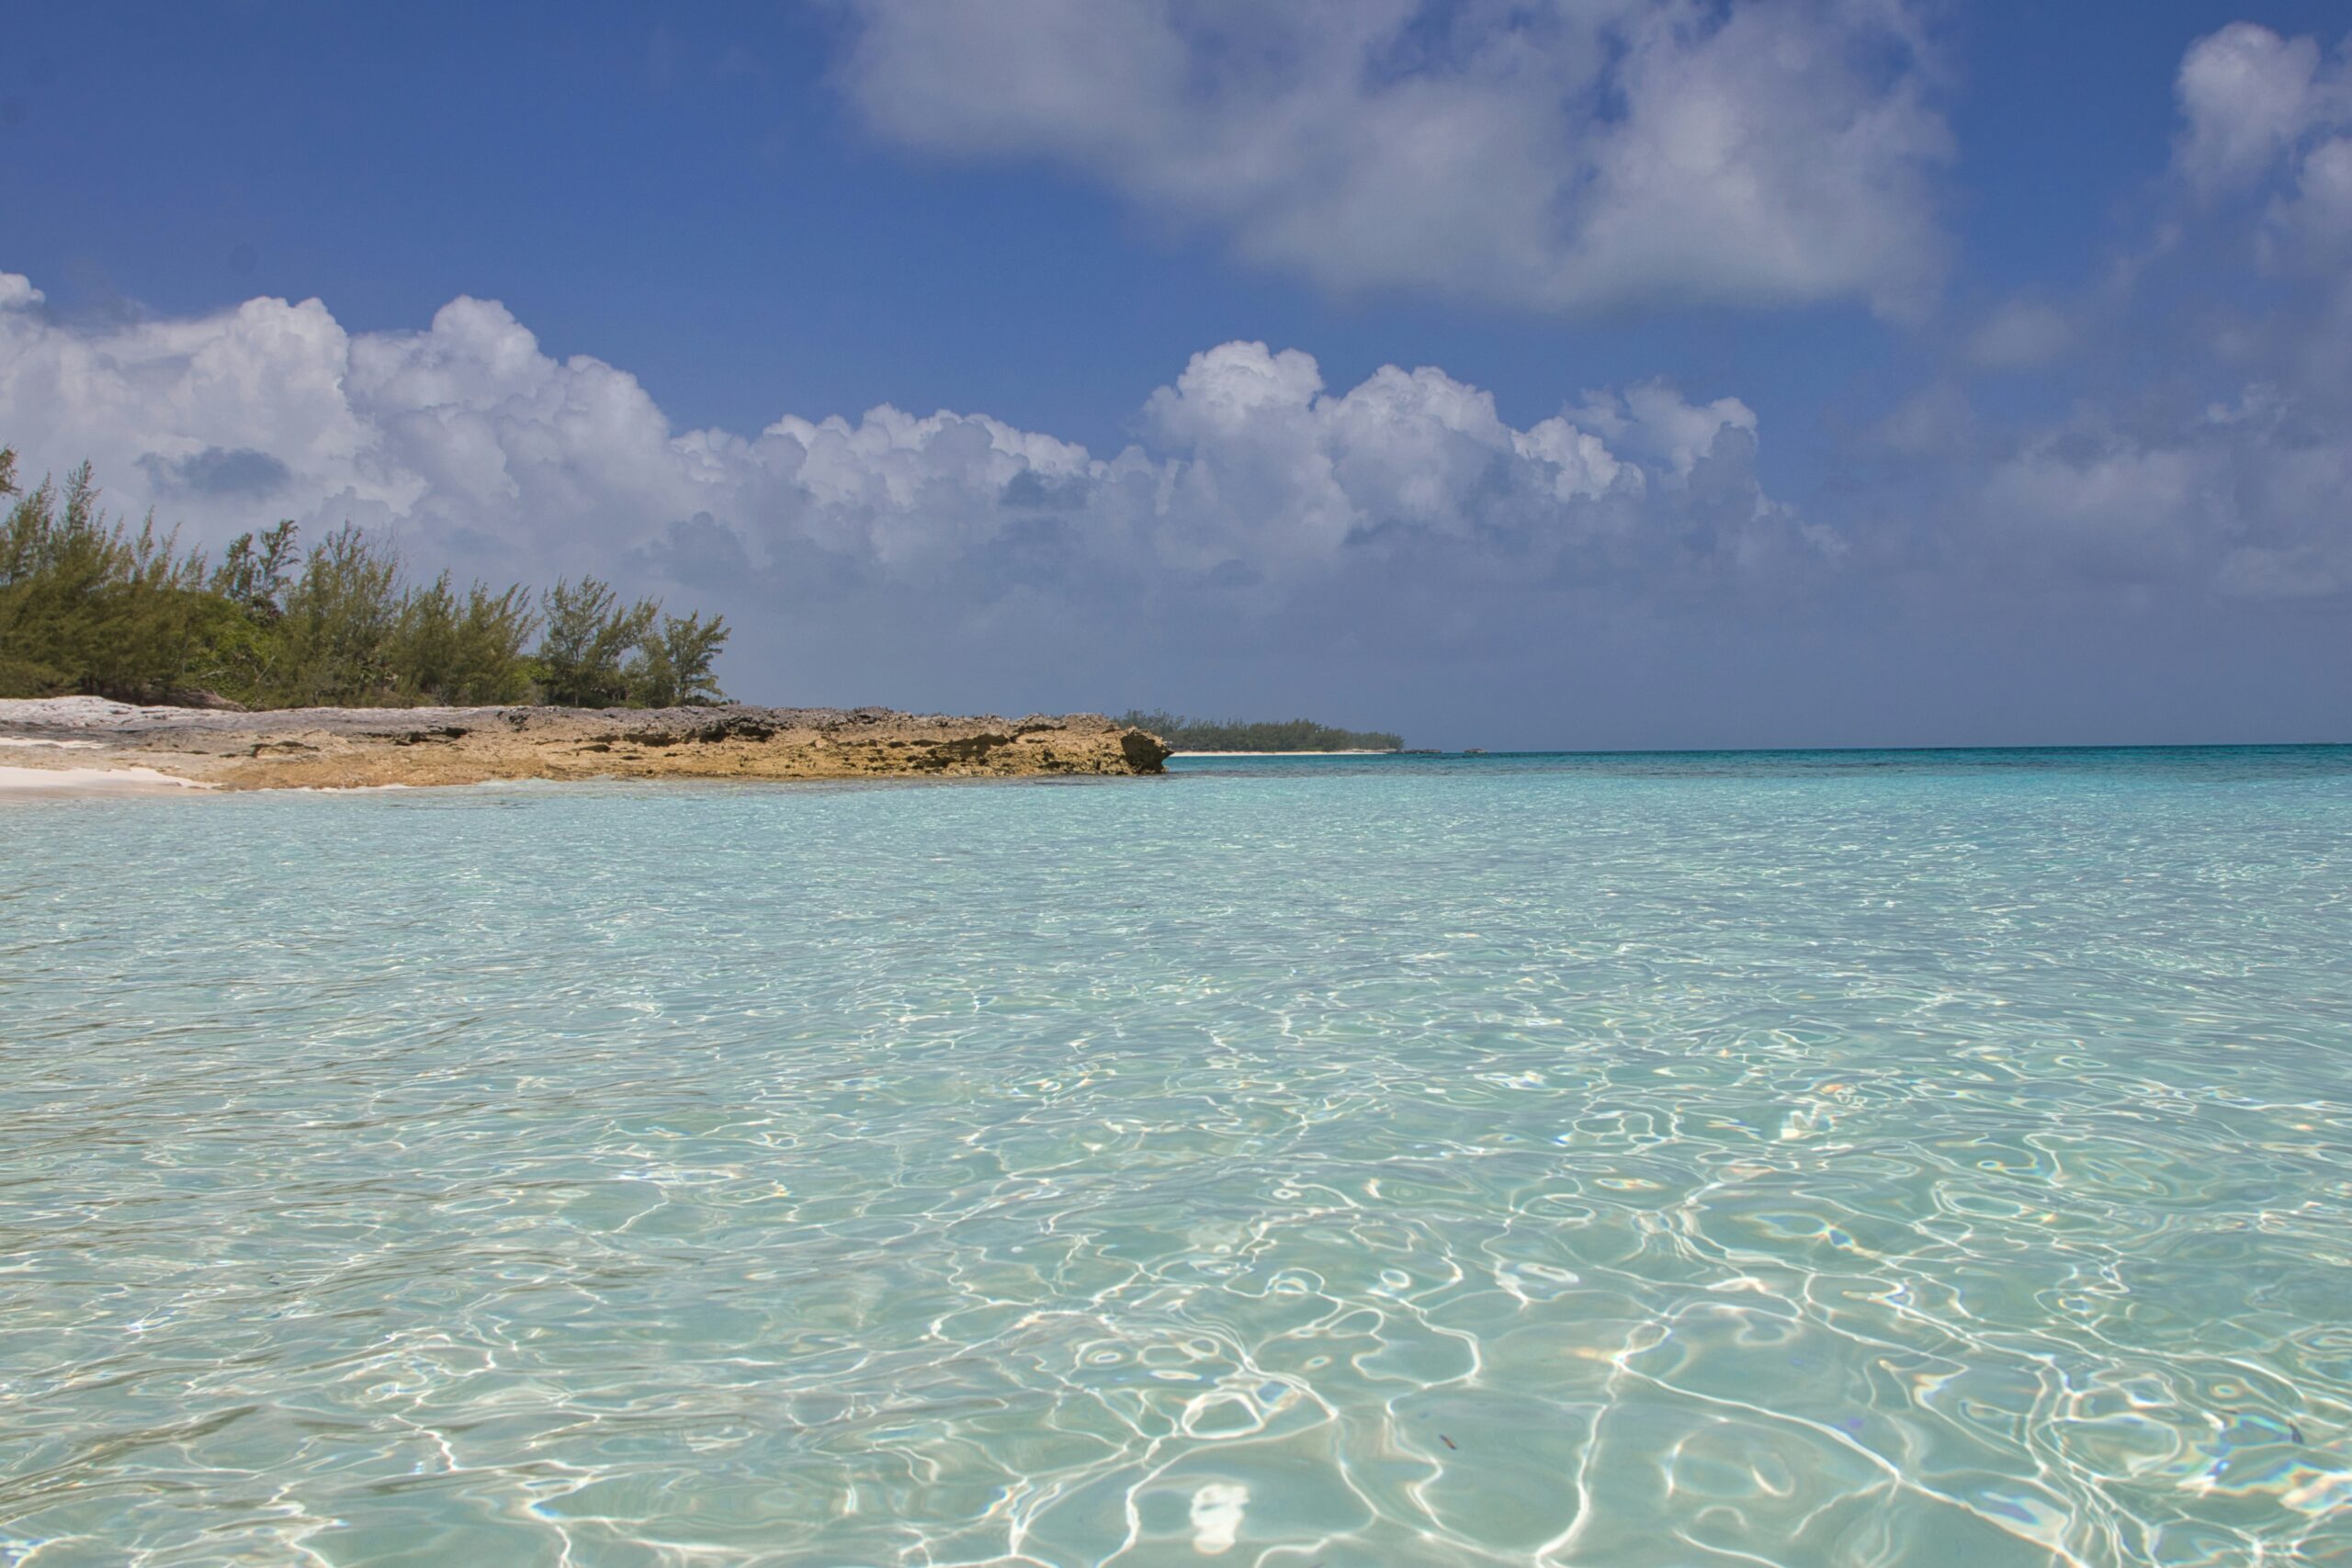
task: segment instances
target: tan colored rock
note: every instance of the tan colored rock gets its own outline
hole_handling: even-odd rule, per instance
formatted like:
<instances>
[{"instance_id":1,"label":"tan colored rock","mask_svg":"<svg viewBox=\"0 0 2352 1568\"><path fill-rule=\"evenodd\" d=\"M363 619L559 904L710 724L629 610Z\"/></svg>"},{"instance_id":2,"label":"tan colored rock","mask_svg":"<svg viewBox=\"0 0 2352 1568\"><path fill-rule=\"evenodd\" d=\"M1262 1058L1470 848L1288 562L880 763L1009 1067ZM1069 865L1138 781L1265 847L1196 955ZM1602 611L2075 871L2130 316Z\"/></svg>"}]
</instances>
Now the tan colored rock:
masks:
<instances>
[{"instance_id":1,"label":"tan colored rock","mask_svg":"<svg viewBox=\"0 0 2352 1568\"><path fill-rule=\"evenodd\" d=\"M0 734L30 743L12 750L8 761L81 767L140 767L229 789L456 784L513 779L669 778L784 780L1159 773L1168 750L1158 738L1092 714L1022 719L908 715L883 709L778 709L739 705L647 711L543 708L311 709L248 713L101 705L86 698L0 704Z\"/></svg>"}]
</instances>

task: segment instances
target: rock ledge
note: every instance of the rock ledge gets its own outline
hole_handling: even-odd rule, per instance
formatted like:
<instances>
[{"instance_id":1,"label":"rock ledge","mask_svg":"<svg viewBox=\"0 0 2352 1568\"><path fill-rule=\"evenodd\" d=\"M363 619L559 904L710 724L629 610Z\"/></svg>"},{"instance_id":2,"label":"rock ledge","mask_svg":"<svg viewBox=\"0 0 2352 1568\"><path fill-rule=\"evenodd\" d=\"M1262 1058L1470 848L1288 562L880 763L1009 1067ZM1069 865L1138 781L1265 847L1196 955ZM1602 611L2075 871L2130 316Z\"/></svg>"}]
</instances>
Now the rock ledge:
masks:
<instances>
[{"instance_id":1,"label":"rock ledge","mask_svg":"<svg viewBox=\"0 0 2352 1568\"><path fill-rule=\"evenodd\" d=\"M793 780L1160 773L1168 750L1157 737L1094 715L1001 718L905 714L885 709L774 708L740 705L653 710L596 710L540 707L301 709L259 712L132 706L87 697L0 702L0 739L11 740L5 761L31 766L139 767L229 789L455 784L510 779L669 778Z\"/></svg>"}]
</instances>

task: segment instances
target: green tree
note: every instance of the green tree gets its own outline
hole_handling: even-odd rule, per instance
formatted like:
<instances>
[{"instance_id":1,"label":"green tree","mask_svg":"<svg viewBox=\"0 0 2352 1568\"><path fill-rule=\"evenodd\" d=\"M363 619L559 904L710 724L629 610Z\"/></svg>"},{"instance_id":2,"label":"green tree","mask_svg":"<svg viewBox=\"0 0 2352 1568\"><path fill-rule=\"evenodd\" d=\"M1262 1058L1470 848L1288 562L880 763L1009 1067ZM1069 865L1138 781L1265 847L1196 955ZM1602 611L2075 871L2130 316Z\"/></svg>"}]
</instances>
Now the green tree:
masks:
<instances>
[{"instance_id":1,"label":"green tree","mask_svg":"<svg viewBox=\"0 0 2352 1568\"><path fill-rule=\"evenodd\" d=\"M209 590L273 623L283 615L282 600L292 573L298 529L290 519L257 535L248 532L232 541L208 584Z\"/></svg>"},{"instance_id":2,"label":"green tree","mask_svg":"<svg viewBox=\"0 0 2352 1568\"><path fill-rule=\"evenodd\" d=\"M17 490L14 452L7 453L6 493L17 496L0 529L0 691L26 696L80 690L135 701L158 701L183 687L210 617L200 556L180 554L174 533L158 534L150 516L136 534L105 516L88 463L74 471L62 491L47 479L28 494Z\"/></svg>"},{"instance_id":3,"label":"green tree","mask_svg":"<svg viewBox=\"0 0 2352 1568\"><path fill-rule=\"evenodd\" d=\"M540 622L532 607L533 593L517 584L496 592L477 581L469 590L467 604L458 625L458 649L454 687L447 700L472 703L503 704L526 702L531 697L533 664L525 649Z\"/></svg>"},{"instance_id":4,"label":"green tree","mask_svg":"<svg viewBox=\"0 0 2352 1568\"><path fill-rule=\"evenodd\" d=\"M683 618L662 615L658 629L647 632L627 671L631 703L649 707L696 705L725 701L712 670L717 657L730 633L722 616L714 615L707 623L698 613Z\"/></svg>"},{"instance_id":5,"label":"green tree","mask_svg":"<svg viewBox=\"0 0 2352 1568\"><path fill-rule=\"evenodd\" d=\"M461 598L447 572L419 587L407 582L393 547L347 525L300 554L292 521L232 539L214 567L147 519L135 530L104 513L86 462L60 486L46 478L28 494L18 483L17 451L0 446L0 696L32 696L81 691L137 701L184 701L208 691L254 705L519 703L534 698L598 707L630 702L667 705L722 700L711 669L729 634L721 617L666 616L651 599L625 605L610 585L592 578L559 583L537 608L528 589L473 583ZM526 649L543 629L535 657Z\"/></svg>"},{"instance_id":6,"label":"green tree","mask_svg":"<svg viewBox=\"0 0 2352 1568\"><path fill-rule=\"evenodd\" d=\"M538 649L539 678L543 699L553 705L590 707L616 706L628 700L630 682L623 660L643 643L658 612L657 603L644 599L624 609L611 586L593 577L583 577L576 586L566 579L548 591L544 599L544 631Z\"/></svg>"},{"instance_id":7,"label":"green tree","mask_svg":"<svg viewBox=\"0 0 2352 1568\"><path fill-rule=\"evenodd\" d=\"M274 696L286 705L373 705L391 704L400 697L397 664L401 614L400 561L390 547L348 525L326 536L305 558L301 571L286 591L280 628L285 639L285 655Z\"/></svg>"},{"instance_id":8,"label":"green tree","mask_svg":"<svg viewBox=\"0 0 2352 1568\"><path fill-rule=\"evenodd\" d=\"M528 591L515 585L497 592L476 581L461 604L446 571L429 586L411 591L401 602L392 659L401 694L409 700L457 705L521 702L530 694L531 667L524 649L537 625Z\"/></svg>"},{"instance_id":9,"label":"green tree","mask_svg":"<svg viewBox=\"0 0 2352 1568\"><path fill-rule=\"evenodd\" d=\"M100 594L106 609L98 618L108 633L85 659L85 683L102 694L136 702L164 702L184 695L192 684L190 675L218 615L217 602L203 592L204 564L201 555L179 553L175 530L159 535L151 515L134 536L119 528L115 535L120 553L116 579Z\"/></svg>"}]
</instances>

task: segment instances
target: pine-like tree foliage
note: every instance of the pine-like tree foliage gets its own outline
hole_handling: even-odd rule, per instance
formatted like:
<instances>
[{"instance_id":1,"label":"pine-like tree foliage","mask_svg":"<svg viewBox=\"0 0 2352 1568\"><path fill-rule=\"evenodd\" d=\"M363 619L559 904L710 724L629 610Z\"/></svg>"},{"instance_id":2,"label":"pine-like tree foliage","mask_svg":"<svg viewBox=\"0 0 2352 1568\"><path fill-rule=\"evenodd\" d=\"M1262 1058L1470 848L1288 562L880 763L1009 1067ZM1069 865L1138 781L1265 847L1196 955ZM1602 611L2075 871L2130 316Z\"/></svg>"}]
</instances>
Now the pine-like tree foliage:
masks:
<instances>
[{"instance_id":1,"label":"pine-like tree foliage","mask_svg":"<svg viewBox=\"0 0 2352 1568\"><path fill-rule=\"evenodd\" d=\"M718 699L720 695L711 667L729 633L721 617L714 615L707 622L696 613L682 618L663 615L657 629L641 639L638 653L625 669L632 703L652 708L693 705Z\"/></svg>"},{"instance_id":2,"label":"pine-like tree foliage","mask_svg":"<svg viewBox=\"0 0 2352 1568\"><path fill-rule=\"evenodd\" d=\"M625 705L630 693L626 660L648 639L660 606L653 601L641 601L623 608L613 587L592 577L583 577L577 585L561 580L545 596L546 630L540 647L540 682L548 702L562 705L605 707Z\"/></svg>"},{"instance_id":3,"label":"pine-like tree foliage","mask_svg":"<svg viewBox=\"0 0 2352 1568\"><path fill-rule=\"evenodd\" d=\"M0 451L0 697L88 693L135 702L189 701L214 694L249 706L471 705L547 702L585 706L670 705L723 701L712 667L729 633L719 616L667 616L654 599L622 605L616 591L594 579L560 582L541 599L521 585L470 584L461 594L446 571L424 584L410 583L395 549L352 525L334 530L304 552L292 522L238 536L213 564L146 519L136 530L105 514L86 463L59 486L46 479L28 492L17 485L14 450Z\"/></svg>"},{"instance_id":4,"label":"pine-like tree foliage","mask_svg":"<svg viewBox=\"0 0 2352 1568\"><path fill-rule=\"evenodd\" d=\"M0 690L24 694L58 690L122 691L151 698L198 656L219 614L219 601L204 590L201 558L179 553L174 535L157 533L151 517L136 531L104 515L87 463L74 470L62 489L46 479L28 492L17 491L13 451L6 453L4 495L17 495L0 532Z\"/></svg>"}]
</instances>

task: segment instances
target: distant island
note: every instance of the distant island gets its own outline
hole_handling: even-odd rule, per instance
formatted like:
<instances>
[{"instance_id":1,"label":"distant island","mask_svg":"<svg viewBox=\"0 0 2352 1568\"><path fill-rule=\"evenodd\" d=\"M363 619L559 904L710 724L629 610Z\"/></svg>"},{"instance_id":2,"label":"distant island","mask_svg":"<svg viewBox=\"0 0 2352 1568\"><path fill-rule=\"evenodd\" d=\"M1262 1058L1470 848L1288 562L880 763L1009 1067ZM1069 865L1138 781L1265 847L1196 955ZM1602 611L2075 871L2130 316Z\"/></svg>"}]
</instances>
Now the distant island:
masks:
<instances>
[{"instance_id":1,"label":"distant island","mask_svg":"<svg viewBox=\"0 0 2352 1568\"><path fill-rule=\"evenodd\" d=\"M1279 721L1213 721L1153 711L1130 710L1117 722L1156 735L1175 751L1227 752L1392 751L1402 750L1402 737L1391 732L1346 730L1302 718Z\"/></svg>"}]
</instances>

